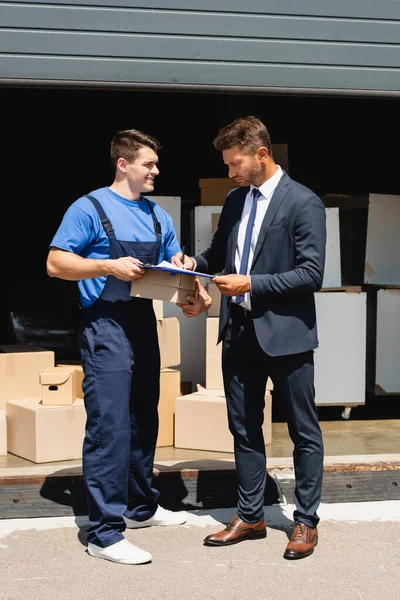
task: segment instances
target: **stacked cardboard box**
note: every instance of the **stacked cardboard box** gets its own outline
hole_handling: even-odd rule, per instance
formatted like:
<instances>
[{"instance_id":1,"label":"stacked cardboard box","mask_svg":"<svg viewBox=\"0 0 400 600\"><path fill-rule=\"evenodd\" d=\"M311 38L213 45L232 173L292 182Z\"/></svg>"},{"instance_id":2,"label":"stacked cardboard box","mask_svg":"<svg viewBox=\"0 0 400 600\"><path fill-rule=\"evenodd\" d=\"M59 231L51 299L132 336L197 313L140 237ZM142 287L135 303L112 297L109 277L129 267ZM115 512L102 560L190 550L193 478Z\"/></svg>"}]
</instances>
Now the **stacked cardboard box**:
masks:
<instances>
[{"instance_id":1,"label":"stacked cardboard box","mask_svg":"<svg viewBox=\"0 0 400 600\"><path fill-rule=\"evenodd\" d=\"M0 346L0 399L5 410L6 434L2 436L0 427L0 439L5 438L8 452L35 462L49 462L57 460L67 460L80 457L84 432L85 414L82 400L76 398L76 377L71 369L61 369L55 365L55 352L29 345Z\"/></svg>"},{"instance_id":2,"label":"stacked cardboard box","mask_svg":"<svg viewBox=\"0 0 400 600\"><path fill-rule=\"evenodd\" d=\"M7 455L7 436L6 417L4 411L0 409L0 456L4 456Z\"/></svg>"},{"instance_id":3,"label":"stacked cardboard box","mask_svg":"<svg viewBox=\"0 0 400 600\"><path fill-rule=\"evenodd\" d=\"M41 388L38 375L42 369L54 364L54 352L43 350L43 348L32 345L4 345L0 347L0 455L7 455L8 446L7 433L7 422L6 409L8 400L23 398L33 394L40 398Z\"/></svg>"},{"instance_id":4,"label":"stacked cardboard box","mask_svg":"<svg viewBox=\"0 0 400 600\"><path fill-rule=\"evenodd\" d=\"M174 446L174 424L175 404L176 398L181 395L181 375L179 370L170 368L163 368L160 374L160 396L158 409L159 419L159 431L157 441L157 447Z\"/></svg>"},{"instance_id":5,"label":"stacked cardboard box","mask_svg":"<svg viewBox=\"0 0 400 600\"><path fill-rule=\"evenodd\" d=\"M181 375L179 370L170 368L180 365L181 359L179 320L177 317L163 318L163 303L159 300L153 300L153 306L157 321L157 330L160 349L161 366L160 377L160 398L158 406L159 428L157 446L174 446L174 426L175 398L181 394ZM51 387L48 372L42 373L42 380L48 382L45 389L45 396L53 398L55 404L57 394L61 394L63 389L65 390L68 385L76 385L76 394L78 398L83 398L82 386L83 374L81 365L64 365L57 365L63 368L65 373L59 370L57 380L65 379L64 385L59 386L59 392L47 388ZM72 378L65 378L71 369L75 369L77 378L75 384Z\"/></svg>"},{"instance_id":6,"label":"stacked cardboard box","mask_svg":"<svg viewBox=\"0 0 400 600\"><path fill-rule=\"evenodd\" d=\"M161 363L161 369L178 366L181 362L180 343L180 323L178 317L170 317L157 320L157 326Z\"/></svg>"},{"instance_id":7,"label":"stacked cardboard box","mask_svg":"<svg viewBox=\"0 0 400 600\"><path fill-rule=\"evenodd\" d=\"M55 358L55 352L45 350L41 347L28 345L9 345L0 347L0 409L6 411L6 404L8 400L31 398L41 398L41 385L39 379L39 374L43 369L54 366Z\"/></svg>"},{"instance_id":8,"label":"stacked cardboard box","mask_svg":"<svg viewBox=\"0 0 400 600\"><path fill-rule=\"evenodd\" d=\"M203 178L198 180L201 194L201 205L223 205L229 191L239 186L237 184L234 180L228 178Z\"/></svg>"},{"instance_id":9,"label":"stacked cardboard box","mask_svg":"<svg viewBox=\"0 0 400 600\"><path fill-rule=\"evenodd\" d=\"M41 401L43 406L69 406L73 404L77 397L77 372L74 367L64 366L57 366L45 369L40 373L41 393Z\"/></svg>"},{"instance_id":10,"label":"stacked cardboard box","mask_svg":"<svg viewBox=\"0 0 400 600\"><path fill-rule=\"evenodd\" d=\"M61 368L65 368L70 374L73 370L75 373L75 383L76 397L83 399L84 397L82 385L84 376L83 371L82 365L78 362L74 362L69 364L65 363L57 363L57 367Z\"/></svg>"},{"instance_id":11,"label":"stacked cardboard box","mask_svg":"<svg viewBox=\"0 0 400 600\"><path fill-rule=\"evenodd\" d=\"M179 370L171 368L179 365L181 360L180 345L180 325L178 317L168 317L157 321L158 337L159 341L161 362L160 383L160 395L158 411L159 415L159 430L157 442L157 447L168 446L173 446L174 440L174 426L175 398L181 394L181 374Z\"/></svg>"},{"instance_id":12,"label":"stacked cardboard box","mask_svg":"<svg viewBox=\"0 0 400 600\"><path fill-rule=\"evenodd\" d=\"M166 446L173 446L174 432L174 424L175 398L181 394L181 375L179 370L170 368L179 365L181 361L180 342L180 325L178 317L163 318L163 302L154 299L153 304L157 322L157 328L160 351L161 366L160 377L159 422L159 431L157 443L157 447ZM64 364L57 366L65 368L66 373L72 369L76 369L76 394L78 398L83 398L82 384L83 378L83 373L81 365L68 365ZM43 372L42 377L48 378L48 374ZM46 391L47 396L51 395L51 391ZM61 372L57 375L62 378ZM69 380L64 383L67 384Z\"/></svg>"},{"instance_id":13,"label":"stacked cardboard box","mask_svg":"<svg viewBox=\"0 0 400 600\"><path fill-rule=\"evenodd\" d=\"M153 305L157 321L157 328L161 362L160 381L159 418L159 433L157 443L157 447L166 446L173 446L174 426L175 398L181 394L180 387L181 382L180 371L170 367L175 367L179 365L181 361L180 340L180 327L179 319L175 317L163 318L163 303L158 300L153 300ZM77 389L77 397L83 398L82 386L83 374L81 365L67 365L63 364L58 366L76 370L77 379L76 383Z\"/></svg>"}]
</instances>

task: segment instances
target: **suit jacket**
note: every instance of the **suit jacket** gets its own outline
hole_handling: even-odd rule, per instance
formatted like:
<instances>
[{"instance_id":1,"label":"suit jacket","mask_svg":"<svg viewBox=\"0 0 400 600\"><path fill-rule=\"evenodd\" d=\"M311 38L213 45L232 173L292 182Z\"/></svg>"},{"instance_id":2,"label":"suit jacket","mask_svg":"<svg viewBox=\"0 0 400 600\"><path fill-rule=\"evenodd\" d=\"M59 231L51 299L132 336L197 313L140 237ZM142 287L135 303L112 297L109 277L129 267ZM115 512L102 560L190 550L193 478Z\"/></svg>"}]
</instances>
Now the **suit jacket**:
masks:
<instances>
[{"instance_id":1,"label":"suit jacket","mask_svg":"<svg viewBox=\"0 0 400 600\"><path fill-rule=\"evenodd\" d=\"M284 172L273 194L260 230L251 267L251 302L256 336L263 351L272 356L295 354L316 348L318 344L314 293L321 288L324 274L326 234L326 212L322 201L309 189L293 180ZM220 217L218 227L208 248L195 258L197 270L211 274L221 273L228 274L235 273L235 255L239 226L246 195L249 187L232 189L227 196ZM229 320L231 297L222 296L221 305L218 343L223 339Z\"/></svg>"}]
</instances>

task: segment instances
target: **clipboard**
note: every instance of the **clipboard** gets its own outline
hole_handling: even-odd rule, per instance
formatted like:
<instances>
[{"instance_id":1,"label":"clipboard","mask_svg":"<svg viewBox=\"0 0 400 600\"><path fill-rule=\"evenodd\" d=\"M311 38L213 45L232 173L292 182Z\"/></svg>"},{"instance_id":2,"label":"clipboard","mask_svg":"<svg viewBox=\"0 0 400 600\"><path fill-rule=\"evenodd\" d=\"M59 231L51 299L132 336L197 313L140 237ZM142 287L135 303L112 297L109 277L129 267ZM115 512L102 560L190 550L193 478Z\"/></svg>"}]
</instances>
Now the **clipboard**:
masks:
<instances>
[{"instance_id":1,"label":"clipboard","mask_svg":"<svg viewBox=\"0 0 400 600\"><path fill-rule=\"evenodd\" d=\"M158 270L168 272L172 275L182 274L185 275L189 275L207 278L212 279L214 275L207 274L195 271L188 270L177 267L171 263L167 261L163 261L157 265L145 264L141 264L140 266L145 269Z\"/></svg>"}]
</instances>

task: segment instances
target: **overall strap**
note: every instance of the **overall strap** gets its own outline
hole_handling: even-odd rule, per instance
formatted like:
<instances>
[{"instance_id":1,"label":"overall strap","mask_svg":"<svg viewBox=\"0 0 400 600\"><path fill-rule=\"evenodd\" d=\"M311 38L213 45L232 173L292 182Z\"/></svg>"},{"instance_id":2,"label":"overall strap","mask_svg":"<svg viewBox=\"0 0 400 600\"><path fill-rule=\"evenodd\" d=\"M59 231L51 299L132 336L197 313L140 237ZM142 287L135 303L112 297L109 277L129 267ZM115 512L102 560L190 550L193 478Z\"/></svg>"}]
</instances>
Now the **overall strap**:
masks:
<instances>
[{"instance_id":1,"label":"overall strap","mask_svg":"<svg viewBox=\"0 0 400 600\"><path fill-rule=\"evenodd\" d=\"M152 205L146 197L145 199L150 210L154 225L154 230L157 236L162 234L162 231L161 224L158 220L156 216Z\"/></svg>"},{"instance_id":2,"label":"overall strap","mask_svg":"<svg viewBox=\"0 0 400 600\"><path fill-rule=\"evenodd\" d=\"M93 204L99 215L101 222L106 233L110 241L111 240L115 240L115 233L110 221L107 216L103 208L98 199L88 194L86 196Z\"/></svg>"}]
</instances>

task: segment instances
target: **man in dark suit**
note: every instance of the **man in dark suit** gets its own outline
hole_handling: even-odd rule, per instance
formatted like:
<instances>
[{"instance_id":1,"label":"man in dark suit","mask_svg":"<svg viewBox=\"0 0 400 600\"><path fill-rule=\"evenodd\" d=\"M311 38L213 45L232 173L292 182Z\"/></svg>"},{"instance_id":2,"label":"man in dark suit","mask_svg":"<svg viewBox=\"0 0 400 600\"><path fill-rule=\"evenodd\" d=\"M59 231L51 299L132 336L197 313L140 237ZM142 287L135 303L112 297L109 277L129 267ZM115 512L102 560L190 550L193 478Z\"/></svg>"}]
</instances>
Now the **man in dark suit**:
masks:
<instances>
[{"instance_id":1,"label":"man in dark suit","mask_svg":"<svg viewBox=\"0 0 400 600\"><path fill-rule=\"evenodd\" d=\"M238 501L237 514L224 530L207 537L203 542L209 546L226 546L243 540L267 537L263 510L266 479L266 457L262 429L265 391L268 376L274 384L274 397L284 404L289 433L294 445L295 493L294 530L283 556L288 559L302 558L311 554L318 541L317 525L323 474L323 442L315 403L313 351L318 345L314 293L322 287L325 260L326 214L321 200L309 189L291 179L274 161L270 137L266 126L254 116L238 119L221 129L214 141L214 147L221 153L230 175L240 186L228 194L221 213L218 228L209 247L195 258L186 257L184 267L208 273L219 273L214 280L222 294L218 341L223 341L222 366L230 430L234 438L235 463L238 475ZM178 252L172 260L182 266Z\"/></svg>"}]
</instances>

